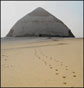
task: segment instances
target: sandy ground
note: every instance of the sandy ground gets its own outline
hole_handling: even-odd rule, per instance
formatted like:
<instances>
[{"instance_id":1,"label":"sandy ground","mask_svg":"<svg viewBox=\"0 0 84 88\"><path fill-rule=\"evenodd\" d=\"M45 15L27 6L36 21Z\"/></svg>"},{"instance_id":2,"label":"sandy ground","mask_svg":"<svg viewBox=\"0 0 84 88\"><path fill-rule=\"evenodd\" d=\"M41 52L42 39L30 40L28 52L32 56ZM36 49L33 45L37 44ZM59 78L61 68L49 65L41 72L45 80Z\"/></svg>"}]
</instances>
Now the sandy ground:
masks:
<instances>
[{"instance_id":1,"label":"sandy ground","mask_svg":"<svg viewBox=\"0 0 84 88\"><path fill-rule=\"evenodd\" d=\"M78 39L72 38L74 39L69 38L71 39L43 39L41 42L41 39L39 39L35 41L23 40L25 39L18 41L11 41L10 39L7 41L2 42L1 47L1 86L4 87L41 87L83 87L83 39Z\"/></svg>"}]
</instances>

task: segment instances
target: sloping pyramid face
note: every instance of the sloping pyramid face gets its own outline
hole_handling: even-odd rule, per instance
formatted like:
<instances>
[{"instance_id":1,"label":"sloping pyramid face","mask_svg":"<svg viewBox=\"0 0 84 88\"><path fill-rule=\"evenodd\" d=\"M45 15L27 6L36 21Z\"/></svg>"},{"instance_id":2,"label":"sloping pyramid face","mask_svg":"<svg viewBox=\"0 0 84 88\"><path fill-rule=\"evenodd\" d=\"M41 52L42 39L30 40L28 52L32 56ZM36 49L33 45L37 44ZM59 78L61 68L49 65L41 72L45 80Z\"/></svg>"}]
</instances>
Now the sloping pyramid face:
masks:
<instances>
[{"instance_id":1,"label":"sloping pyramid face","mask_svg":"<svg viewBox=\"0 0 84 88\"><path fill-rule=\"evenodd\" d=\"M42 8L41 9L40 7L36 9L32 12L28 14L21 19L14 25L10 31L7 36L10 37L24 37L26 36L29 37L27 36L31 37L32 35L32 37L36 36L51 37L74 37L74 36L66 25L61 21L52 15L48 12Z\"/></svg>"}]
</instances>

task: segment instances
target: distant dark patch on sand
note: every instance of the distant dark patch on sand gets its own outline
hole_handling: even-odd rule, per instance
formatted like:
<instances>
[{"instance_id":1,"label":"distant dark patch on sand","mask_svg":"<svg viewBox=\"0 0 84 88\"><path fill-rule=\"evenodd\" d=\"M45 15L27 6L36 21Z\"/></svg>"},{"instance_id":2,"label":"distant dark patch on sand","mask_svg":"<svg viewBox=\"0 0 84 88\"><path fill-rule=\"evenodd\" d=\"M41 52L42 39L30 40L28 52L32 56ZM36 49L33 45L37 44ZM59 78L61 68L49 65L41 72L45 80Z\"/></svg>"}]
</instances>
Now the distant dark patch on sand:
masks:
<instances>
[{"instance_id":1,"label":"distant dark patch on sand","mask_svg":"<svg viewBox=\"0 0 84 88\"><path fill-rule=\"evenodd\" d=\"M48 58L48 56L45 57Z\"/></svg>"},{"instance_id":2,"label":"distant dark patch on sand","mask_svg":"<svg viewBox=\"0 0 84 88\"><path fill-rule=\"evenodd\" d=\"M7 61L7 59L3 59L6 61Z\"/></svg>"},{"instance_id":3,"label":"distant dark patch on sand","mask_svg":"<svg viewBox=\"0 0 84 88\"><path fill-rule=\"evenodd\" d=\"M13 65L10 66L13 67Z\"/></svg>"},{"instance_id":4,"label":"distant dark patch on sand","mask_svg":"<svg viewBox=\"0 0 84 88\"><path fill-rule=\"evenodd\" d=\"M60 41L55 39L54 39L53 41Z\"/></svg>"},{"instance_id":5,"label":"distant dark patch on sand","mask_svg":"<svg viewBox=\"0 0 84 88\"><path fill-rule=\"evenodd\" d=\"M54 61L59 62L58 60L54 60Z\"/></svg>"},{"instance_id":6,"label":"distant dark patch on sand","mask_svg":"<svg viewBox=\"0 0 84 88\"><path fill-rule=\"evenodd\" d=\"M63 64L60 65L63 66Z\"/></svg>"},{"instance_id":7,"label":"distant dark patch on sand","mask_svg":"<svg viewBox=\"0 0 84 88\"><path fill-rule=\"evenodd\" d=\"M49 66L51 66L50 64Z\"/></svg>"},{"instance_id":8,"label":"distant dark patch on sand","mask_svg":"<svg viewBox=\"0 0 84 88\"><path fill-rule=\"evenodd\" d=\"M39 57L38 57L39 59L41 58Z\"/></svg>"},{"instance_id":9,"label":"distant dark patch on sand","mask_svg":"<svg viewBox=\"0 0 84 88\"><path fill-rule=\"evenodd\" d=\"M56 45L66 45L68 43L59 43Z\"/></svg>"},{"instance_id":10,"label":"distant dark patch on sand","mask_svg":"<svg viewBox=\"0 0 84 88\"><path fill-rule=\"evenodd\" d=\"M64 69L67 70L69 69Z\"/></svg>"},{"instance_id":11,"label":"distant dark patch on sand","mask_svg":"<svg viewBox=\"0 0 84 88\"><path fill-rule=\"evenodd\" d=\"M6 55L1 55L4 57L9 57Z\"/></svg>"},{"instance_id":12,"label":"distant dark patch on sand","mask_svg":"<svg viewBox=\"0 0 84 88\"><path fill-rule=\"evenodd\" d=\"M62 64L64 63L62 62L61 62Z\"/></svg>"},{"instance_id":13,"label":"distant dark patch on sand","mask_svg":"<svg viewBox=\"0 0 84 88\"><path fill-rule=\"evenodd\" d=\"M52 57L50 57L50 60L52 60Z\"/></svg>"},{"instance_id":14,"label":"distant dark patch on sand","mask_svg":"<svg viewBox=\"0 0 84 88\"><path fill-rule=\"evenodd\" d=\"M69 66L64 66L67 67Z\"/></svg>"}]
</instances>

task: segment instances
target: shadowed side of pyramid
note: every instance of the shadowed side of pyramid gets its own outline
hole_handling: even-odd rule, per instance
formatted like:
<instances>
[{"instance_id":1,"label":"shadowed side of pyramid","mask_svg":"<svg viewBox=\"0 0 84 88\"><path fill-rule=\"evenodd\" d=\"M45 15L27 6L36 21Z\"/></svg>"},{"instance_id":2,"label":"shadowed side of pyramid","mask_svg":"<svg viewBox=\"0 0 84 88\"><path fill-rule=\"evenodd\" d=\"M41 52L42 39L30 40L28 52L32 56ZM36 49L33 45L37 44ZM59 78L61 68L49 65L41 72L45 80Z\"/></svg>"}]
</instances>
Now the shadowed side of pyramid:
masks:
<instances>
[{"instance_id":1,"label":"shadowed side of pyramid","mask_svg":"<svg viewBox=\"0 0 84 88\"><path fill-rule=\"evenodd\" d=\"M7 37L38 37L36 36L43 37L74 37L74 36L69 28L61 21L55 17L47 11L44 9L40 7L36 9L30 13L25 16L16 23L11 29L7 35Z\"/></svg>"}]
</instances>

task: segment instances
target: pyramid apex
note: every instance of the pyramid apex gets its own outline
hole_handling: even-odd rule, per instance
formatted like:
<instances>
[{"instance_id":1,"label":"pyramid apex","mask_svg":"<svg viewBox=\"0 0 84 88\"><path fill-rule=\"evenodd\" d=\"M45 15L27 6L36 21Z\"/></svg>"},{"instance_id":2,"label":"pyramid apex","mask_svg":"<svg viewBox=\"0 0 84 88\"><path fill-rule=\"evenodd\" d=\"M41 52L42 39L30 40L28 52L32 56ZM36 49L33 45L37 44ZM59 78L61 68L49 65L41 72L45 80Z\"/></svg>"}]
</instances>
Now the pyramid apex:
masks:
<instances>
[{"instance_id":1,"label":"pyramid apex","mask_svg":"<svg viewBox=\"0 0 84 88\"><path fill-rule=\"evenodd\" d=\"M34 10L46 10L41 7L38 7Z\"/></svg>"},{"instance_id":2,"label":"pyramid apex","mask_svg":"<svg viewBox=\"0 0 84 88\"><path fill-rule=\"evenodd\" d=\"M36 7L39 8L43 8L41 7Z\"/></svg>"},{"instance_id":3,"label":"pyramid apex","mask_svg":"<svg viewBox=\"0 0 84 88\"><path fill-rule=\"evenodd\" d=\"M29 14L29 15L34 16L49 16L50 14L50 13L41 7L38 7L30 13Z\"/></svg>"}]
</instances>

